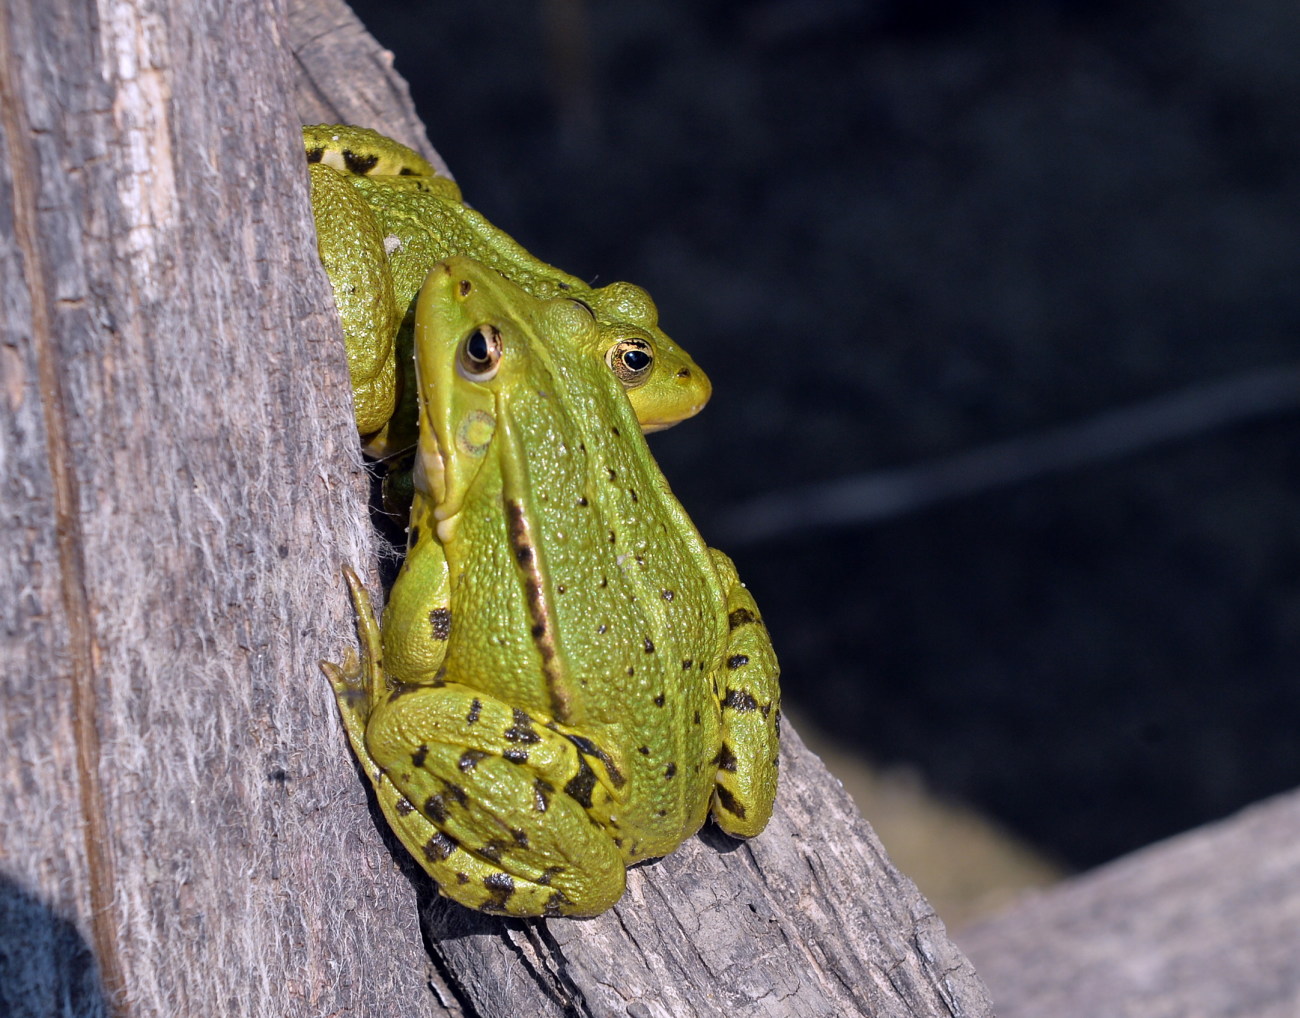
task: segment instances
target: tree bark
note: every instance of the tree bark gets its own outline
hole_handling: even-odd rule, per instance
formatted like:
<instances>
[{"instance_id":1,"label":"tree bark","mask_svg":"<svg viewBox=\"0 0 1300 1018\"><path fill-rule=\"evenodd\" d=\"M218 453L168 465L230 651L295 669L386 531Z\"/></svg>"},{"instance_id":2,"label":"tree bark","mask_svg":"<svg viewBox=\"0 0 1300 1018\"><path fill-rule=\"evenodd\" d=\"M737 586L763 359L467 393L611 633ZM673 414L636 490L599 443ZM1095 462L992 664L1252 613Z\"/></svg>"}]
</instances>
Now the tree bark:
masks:
<instances>
[{"instance_id":1,"label":"tree bark","mask_svg":"<svg viewBox=\"0 0 1300 1018\"><path fill-rule=\"evenodd\" d=\"M412 893L377 840L316 658L338 649L352 622L339 567L373 559L338 323L315 249L279 2L176 0L154 3L12 0L0 12L0 258L3 262L0 570L3 835L0 839L0 1013L20 1015L83 1014L317 1016L353 1006L363 988L405 1013L436 1014L423 983Z\"/></svg>"},{"instance_id":2,"label":"tree bark","mask_svg":"<svg viewBox=\"0 0 1300 1018\"><path fill-rule=\"evenodd\" d=\"M341 119L379 127L432 155L392 65L338 0L201 0L87 4L14 0L0 14L0 253L5 313L0 323L3 619L0 881L0 1009L16 1015L316 1015L350 1011L373 1015L989 1015L984 989L913 885L895 871L837 783L789 732L777 815L763 836L741 847L709 830L667 859L635 868L620 906L594 921L504 922L447 905L385 830L345 744L318 657L336 658L356 640L339 567L374 560L339 329L315 250L297 123Z\"/></svg>"},{"instance_id":3,"label":"tree bark","mask_svg":"<svg viewBox=\"0 0 1300 1018\"><path fill-rule=\"evenodd\" d=\"M1300 1005L1300 791L1250 807L1230 820L1202 827L1081 876L962 932L959 940L979 964L996 999L1001 1018L1051 1015L1055 1018L1162 1018L1175 1015L1202 1018L1295 1018Z\"/></svg>"}]
</instances>

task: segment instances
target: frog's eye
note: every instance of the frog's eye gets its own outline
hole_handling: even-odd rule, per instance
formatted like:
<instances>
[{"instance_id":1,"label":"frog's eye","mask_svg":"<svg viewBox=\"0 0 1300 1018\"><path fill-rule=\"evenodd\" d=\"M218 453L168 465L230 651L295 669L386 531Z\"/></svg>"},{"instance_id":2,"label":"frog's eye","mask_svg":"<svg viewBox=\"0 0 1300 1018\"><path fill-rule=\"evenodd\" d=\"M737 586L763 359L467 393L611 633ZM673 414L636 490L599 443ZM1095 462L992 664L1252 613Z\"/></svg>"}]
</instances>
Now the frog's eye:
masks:
<instances>
[{"instance_id":1,"label":"frog's eye","mask_svg":"<svg viewBox=\"0 0 1300 1018\"><path fill-rule=\"evenodd\" d=\"M490 325L480 325L461 342L457 360L457 367L462 376L471 382L485 382L493 378L498 369L502 353L502 346L500 334L497 329Z\"/></svg>"},{"instance_id":2,"label":"frog's eye","mask_svg":"<svg viewBox=\"0 0 1300 1018\"><path fill-rule=\"evenodd\" d=\"M626 388L633 388L642 384L646 381L653 366L654 356L652 347L647 341L637 338L627 338L610 347L606 354L607 364Z\"/></svg>"}]
</instances>

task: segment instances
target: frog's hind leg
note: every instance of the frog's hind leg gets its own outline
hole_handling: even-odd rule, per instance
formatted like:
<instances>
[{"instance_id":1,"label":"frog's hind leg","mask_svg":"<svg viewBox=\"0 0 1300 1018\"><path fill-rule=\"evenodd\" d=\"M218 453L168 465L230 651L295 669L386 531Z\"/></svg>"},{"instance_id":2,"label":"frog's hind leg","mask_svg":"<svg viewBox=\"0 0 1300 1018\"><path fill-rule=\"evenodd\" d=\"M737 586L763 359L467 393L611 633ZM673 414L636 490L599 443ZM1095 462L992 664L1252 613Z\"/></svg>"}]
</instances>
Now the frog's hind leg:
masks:
<instances>
[{"instance_id":1,"label":"frog's hind leg","mask_svg":"<svg viewBox=\"0 0 1300 1018\"><path fill-rule=\"evenodd\" d=\"M375 708L367 733L367 749L378 773L370 773L385 815L406 847L438 883L442 893L467 906L487 912L520 916L598 914L613 905L624 893L625 865L616 830L597 823L591 811L604 815L613 799L612 786L622 780L609 762L588 754L589 740L572 738L521 711L460 684L397 689Z\"/></svg>"},{"instance_id":2,"label":"frog's hind leg","mask_svg":"<svg viewBox=\"0 0 1300 1018\"><path fill-rule=\"evenodd\" d=\"M779 741L780 698L778 684L779 669L769 637L751 593L740 583L732 561L720 551L709 549L726 591L730 635L721 673L719 695L722 711L722 740L711 813L718 825L731 836L745 838L760 834L770 818L776 791Z\"/></svg>"}]
</instances>

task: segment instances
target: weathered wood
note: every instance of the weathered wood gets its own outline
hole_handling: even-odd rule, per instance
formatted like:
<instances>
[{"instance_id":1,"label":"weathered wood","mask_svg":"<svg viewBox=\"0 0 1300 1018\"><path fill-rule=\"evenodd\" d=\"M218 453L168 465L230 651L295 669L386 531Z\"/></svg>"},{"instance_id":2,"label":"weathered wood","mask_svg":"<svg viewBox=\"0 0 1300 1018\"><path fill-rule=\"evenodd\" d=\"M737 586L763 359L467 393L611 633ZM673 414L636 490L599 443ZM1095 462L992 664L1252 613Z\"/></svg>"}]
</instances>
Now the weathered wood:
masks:
<instances>
[{"instance_id":1,"label":"weathered wood","mask_svg":"<svg viewBox=\"0 0 1300 1018\"><path fill-rule=\"evenodd\" d=\"M1163 1018L1167 1016L1292 1018L1300 1013L1300 791L1253 806L1234 817L1148 848L1036 896L998 916L963 930L958 938L987 981L1001 1018Z\"/></svg>"},{"instance_id":2,"label":"weathered wood","mask_svg":"<svg viewBox=\"0 0 1300 1018\"><path fill-rule=\"evenodd\" d=\"M338 123L367 126L383 124L389 134L421 152L441 172L451 177L451 172L426 137L425 127L415 110L406 81L394 71L392 53L382 48L342 0L290 0L287 8L288 40L297 68L293 80L296 107L303 124Z\"/></svg>"},{"instance_id":3,"label":"weathered wood","mask_svg":"<svg viewBox=\"0 0 1300 1018\"><path fill-rule=\"evenodd\" d=\"M708 832L668 859L635 869L624 904L597 920L505 924L437 903L427 909L434 971L421 943L414 900L432 888L381 827L342 737L329 689L314 664L356 640L337 569L373 558L340 336L315 252L293 98L314 95L307 119L365 120L422 145L404 90L394 77L357 107L358 68L379 51L338 2L300 0L285 13L275 0L167 0L136 6L14 0L0 14L0 343L1 527L0 700L5 739L0 767L0 1010L13 1015L585 1014L988 1015L983 989L913 885L895 871L841 789L791 733L783 749L784 783L772 827L744 847ZM425 980L459 995L444 1009Z\"/></svg>"},{"instance_id":4,"label":"weathered wood","mask_svg":"<svg viewBox=\"0 0 1300 1018\"><path fill-rule=\"evenodd\" d=\"M352 627L338 568L373 557L338 328L315 252L279 6L274 0L163 0L148 4L13 0L0 9L0 468L0 816L0 1014L317 1016L355 1006L361 989L386 1004L366 1014L435 1014L423 982L412 892L376 838L336 723L334 702L314 662Z\"/></svg>"},{"instance_id":5,"label":"weathered wood","mask_svg":"<svg viewBox=\"0 0 1300 1018\"><path fill-rule=\"evenodd\" d=\"M588 921L513 922L481 917L434 898L425 909L426 932L442 975L470 1013L483 1016L572 1014L654 1016L737 1015L977 1015L989 1013L982 986L914 885L897 872L839 784L787 727L782 750L782 784L775 818L761 837L743 846L709 829L666 859L633 869L625 899L610 913ZM405 91L341 2L303 2L313 15L294 14L291 25L311 25L312 59L299 59L313 83L298 90L306 121L336 116L354 121L354 110L365 109L362 125L383 127L428 154L422 135L407 133L413 121ZM383 69L388 78L357 107L346 68L358 64ZM386 100L396 100L399 109L384 111Z\"/></svg>"}]
</instances>

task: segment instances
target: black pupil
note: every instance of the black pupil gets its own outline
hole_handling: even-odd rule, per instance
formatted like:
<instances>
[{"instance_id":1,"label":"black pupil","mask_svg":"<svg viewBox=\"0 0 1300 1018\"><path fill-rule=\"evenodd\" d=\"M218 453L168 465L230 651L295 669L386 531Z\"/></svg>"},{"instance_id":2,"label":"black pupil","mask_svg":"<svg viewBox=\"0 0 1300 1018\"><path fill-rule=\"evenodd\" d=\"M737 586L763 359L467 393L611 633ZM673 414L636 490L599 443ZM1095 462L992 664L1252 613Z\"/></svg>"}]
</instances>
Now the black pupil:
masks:
<instances>
[{"instance_id":1,"label":"black pupil","mask_svg":"<svg viewBox=\"0 0 1300 1018\"><path fill-rule=\"evenodd\" d=\"M487 360L489 356L488 340L481 330L474 333L467 341L466 350L468 357L473 361L481 363Z\"/></svg>"},{"instance_id":2,"label":"black pupil","mask_svg":"<svg viewBox=\"0 0 1300 1018\"><path fill-rule=\"evenodd\" d=\"M639 349L634 348L623 351L623 361L626 367L635 372L641 371L648 367L651 361L650 355L646 351Z\"/></svg>"}]
</instances>

